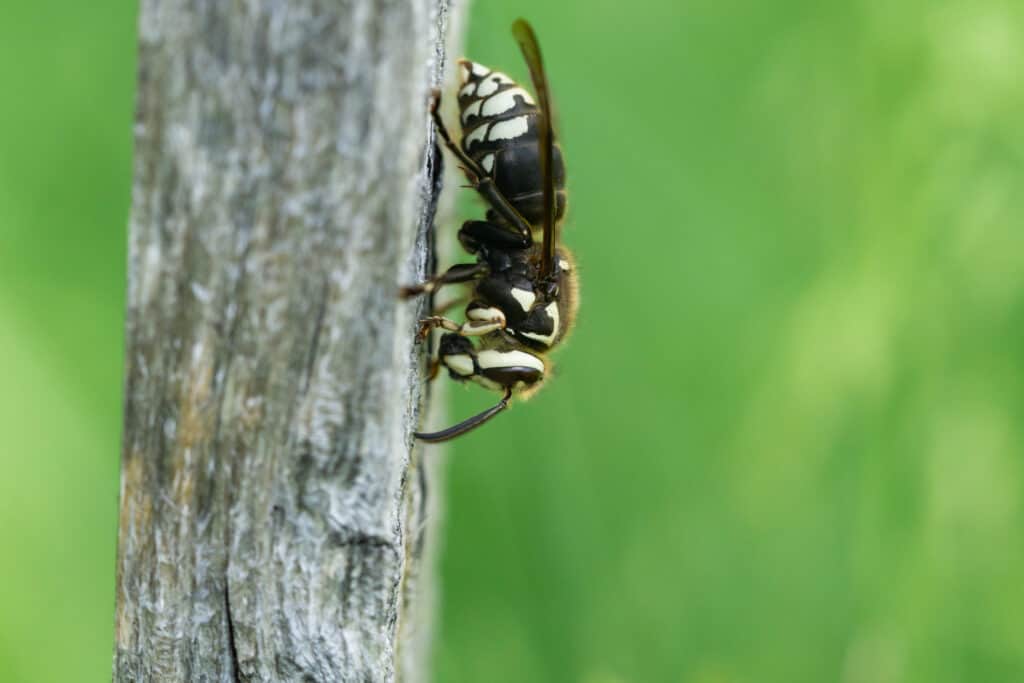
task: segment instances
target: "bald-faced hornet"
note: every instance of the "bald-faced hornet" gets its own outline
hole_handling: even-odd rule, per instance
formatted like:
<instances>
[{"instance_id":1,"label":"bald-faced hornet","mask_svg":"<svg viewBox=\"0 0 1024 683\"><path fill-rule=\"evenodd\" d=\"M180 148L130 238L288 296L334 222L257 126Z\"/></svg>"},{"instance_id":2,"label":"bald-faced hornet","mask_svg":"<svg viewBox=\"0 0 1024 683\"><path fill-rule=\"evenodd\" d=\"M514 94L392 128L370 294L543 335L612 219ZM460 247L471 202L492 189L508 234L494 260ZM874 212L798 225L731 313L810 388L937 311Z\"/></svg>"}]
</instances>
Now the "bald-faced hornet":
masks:
<instances>
[{"instance_id":1,"label":"bald-faced hornet","mask_svg":"<svg viewBox=\"0 0 1024 683\"><path fill-rule=\"evenodd\" d=\"M473 264L458 264L426 282L402 289L405 297L432 292L449 283L472 283L473 289L464 324L436 315L421 321L421 333L425 336L436 327L447 331L440 340L434 371L442 364L456 381L472 381L503 394L503 398L494 406L447 429L433 433L415 433L418 438L430 442L446 441L476 428L507 408L513 395L526 399L538 390L552 368L545 355L565 337L575 317L578 300L576 274L571 254L557 240L566 205L564 162L552 130L550 97L539 46L533 28L521 18L511 28L528 65L537 100L505 74L467 60L460 60L461 81L458 99L462 132L461 147L453 142L439 113L440 93L434 91L429 109L439 135L460 164L467 179L488 205L486 220L465 221L458 234L461 245L477 258Z\"/></svg>"}]
</instances>

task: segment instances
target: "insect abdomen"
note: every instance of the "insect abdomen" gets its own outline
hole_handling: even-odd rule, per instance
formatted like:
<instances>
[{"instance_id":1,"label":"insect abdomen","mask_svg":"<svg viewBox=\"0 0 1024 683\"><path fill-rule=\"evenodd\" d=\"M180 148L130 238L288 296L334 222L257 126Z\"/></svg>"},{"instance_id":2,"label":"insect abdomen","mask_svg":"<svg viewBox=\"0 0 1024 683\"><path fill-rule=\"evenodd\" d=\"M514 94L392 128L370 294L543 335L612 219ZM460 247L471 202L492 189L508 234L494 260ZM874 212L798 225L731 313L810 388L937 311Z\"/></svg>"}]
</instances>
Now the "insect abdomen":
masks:
<instances>
[{"instance_id":1,"label":"insect abdomen","mask_svg":"<svg viewBox=\"0 0 1024 683\"><path fill-rule=\"evenodd\" d=\"M462 68L462 82L459 94L460 118L463 132L461 148L493 178L500 191L531 224L538 225L543 222L543 183L540 169L537 124L539 109L530 94L506 75L481 65L463 60L460 64ZM565 209L564 166L560 148L556 143L552 160L556 191L556 219L561 217Z\"/></svg>"}]
</instances>

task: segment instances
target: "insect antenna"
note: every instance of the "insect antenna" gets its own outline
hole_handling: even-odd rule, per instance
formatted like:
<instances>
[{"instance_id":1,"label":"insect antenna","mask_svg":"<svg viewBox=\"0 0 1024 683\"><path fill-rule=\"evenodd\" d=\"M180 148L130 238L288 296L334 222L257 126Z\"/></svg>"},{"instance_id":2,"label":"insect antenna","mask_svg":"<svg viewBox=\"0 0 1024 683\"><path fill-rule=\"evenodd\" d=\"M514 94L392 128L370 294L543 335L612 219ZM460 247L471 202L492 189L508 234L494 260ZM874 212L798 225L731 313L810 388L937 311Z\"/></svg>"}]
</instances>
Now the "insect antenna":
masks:
<instances>
[{"instance_id":1,"label":"insect antenna","mask_svg":"<svg viewBox=\"0 0 1024 683\"><path fill-rule=\"evenodd\" d=\"M494 406L451 427L437 432L429 433L415 432L414 436L423 441L431 443L436 443L449 440L466 433L480 426L508 407L512 393L511 389L506 388L503 398Z\"/></svg>"}]
</instances>

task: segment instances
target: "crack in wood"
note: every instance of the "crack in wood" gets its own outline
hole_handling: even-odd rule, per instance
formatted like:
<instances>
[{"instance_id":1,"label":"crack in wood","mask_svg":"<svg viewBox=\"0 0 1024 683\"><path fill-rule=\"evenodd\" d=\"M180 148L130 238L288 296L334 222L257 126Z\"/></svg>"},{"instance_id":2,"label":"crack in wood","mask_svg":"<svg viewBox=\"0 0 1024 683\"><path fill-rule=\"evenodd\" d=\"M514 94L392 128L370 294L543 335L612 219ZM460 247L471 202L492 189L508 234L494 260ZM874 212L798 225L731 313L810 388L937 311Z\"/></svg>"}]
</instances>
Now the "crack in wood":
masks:
<instances>
[{"instance_id":1,"label":"crack in wood","mask_svg":"<svg viewBox=\"0 0 1024 683\"><path fill-rule=\"evenodd\" d=\"M241 683L241 667L239 659L235 630L234 619L231 606L229 585L225 581L224 594L224 604L227 626L227 634L231 665L231 670L235 683Z\"/></svg>"}]
</instances>

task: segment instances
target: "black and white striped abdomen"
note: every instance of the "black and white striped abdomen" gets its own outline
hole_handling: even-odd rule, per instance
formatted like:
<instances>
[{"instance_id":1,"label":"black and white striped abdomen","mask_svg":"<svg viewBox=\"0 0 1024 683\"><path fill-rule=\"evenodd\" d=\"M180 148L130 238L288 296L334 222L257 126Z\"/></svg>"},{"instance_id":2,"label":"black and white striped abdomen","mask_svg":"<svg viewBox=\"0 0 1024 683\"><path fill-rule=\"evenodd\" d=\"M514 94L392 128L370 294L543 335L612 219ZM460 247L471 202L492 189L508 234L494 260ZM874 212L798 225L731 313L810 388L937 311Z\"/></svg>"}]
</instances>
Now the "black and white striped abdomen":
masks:
<instances>
[{"instance_id":1,"label":"black and white striped abdomen","mask_svg":"<svg viewBox=\"0 0 1024 683\"><path fill-rule=\"evenodd\" d=\"M460 60L462 78L458 97L463 135L461 144L464 151L491 176L502 193L531 224L539 227L543 219L543 186L540 166L537 124L539 109L530 93L506 75L476 63ZM558 144L554 145L553 168L556 191L556 217L560 218L565 210L564 165Z\"/></svg>"}]
</instances>

